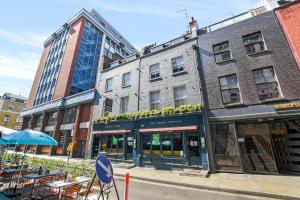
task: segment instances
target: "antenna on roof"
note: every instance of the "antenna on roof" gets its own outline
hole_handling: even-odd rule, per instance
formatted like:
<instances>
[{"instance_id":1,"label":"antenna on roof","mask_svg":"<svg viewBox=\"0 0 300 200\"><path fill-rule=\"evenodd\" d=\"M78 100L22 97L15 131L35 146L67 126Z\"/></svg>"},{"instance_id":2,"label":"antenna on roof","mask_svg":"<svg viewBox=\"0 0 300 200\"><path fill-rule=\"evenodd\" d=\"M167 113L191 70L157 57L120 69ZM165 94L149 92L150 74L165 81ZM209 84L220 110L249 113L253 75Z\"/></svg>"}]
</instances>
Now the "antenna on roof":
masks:
<instances>
[{"instance_id":1,"label":"antenna on roof","mask_svg":"<svg viewBox=\"0 0 300 200\"><path fill-rule=\"evenodd\" d=\"M186 8L185 9L177 11L176 13L179 13L184 12L186 20L187 26L187 33L189 30L189 25L188 16Z\"/></svg>"}]
</instances>

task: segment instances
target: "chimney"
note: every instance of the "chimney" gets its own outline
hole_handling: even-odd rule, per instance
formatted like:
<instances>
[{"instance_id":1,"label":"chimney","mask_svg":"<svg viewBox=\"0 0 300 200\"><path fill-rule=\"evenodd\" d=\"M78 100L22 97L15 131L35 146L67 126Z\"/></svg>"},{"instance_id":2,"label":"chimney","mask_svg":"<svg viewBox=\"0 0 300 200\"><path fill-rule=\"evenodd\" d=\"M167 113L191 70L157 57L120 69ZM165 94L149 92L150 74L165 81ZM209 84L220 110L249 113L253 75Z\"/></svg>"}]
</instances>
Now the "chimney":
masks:
<instances>
[{"instance_id":1,"label":"chimney","mask_svg":"<svg viewBox=\"0 0 300 200\"><path fill-rule=\"evenodd\" d=\"M192 34L192 37L197 37L197 33L198 27L197 21L193 18L195 17L190 17L189 26L189 30Z\"/></svg>"}]
</instances>

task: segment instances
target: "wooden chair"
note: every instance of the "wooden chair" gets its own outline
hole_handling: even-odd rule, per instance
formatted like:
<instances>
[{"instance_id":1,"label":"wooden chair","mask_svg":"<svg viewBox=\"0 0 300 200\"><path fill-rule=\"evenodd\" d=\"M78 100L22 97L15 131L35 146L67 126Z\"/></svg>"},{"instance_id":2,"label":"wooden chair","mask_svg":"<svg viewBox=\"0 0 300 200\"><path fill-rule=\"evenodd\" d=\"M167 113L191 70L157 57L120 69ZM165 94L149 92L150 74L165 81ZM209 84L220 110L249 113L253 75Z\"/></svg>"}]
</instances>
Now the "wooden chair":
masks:
<instances>
[{"instance_id":1,"label":"wooden chair","mask_svg":"<svg viewBox=\"0 0 300 200\"><path fill-rule=\"evenodd\" d=\"M63 195L62 194L63 200L75 200L79 197L79 193L81 189L82 186L79 184L75 184L70 187L65 189L65 191Z\"/></svg>"},{"instance_id":2,"label":"wooden chair","mask_svg":"<svg viewBox=\"0 0 300 200\"><path fill-rule=\"evenodd\" d=\"M100 188L99 184L99 180L98 180L94 179L96 180L90 182L86 185L83 185L82 188L83 190L80 191L79 196L81 197L85 197L87 194L87 192L89 197L89 195L93 195L99 193L100 189L98 188ZM91 188L89 192L89 194L88 191L89 187L91 187Z\"/></svg>"}]
</instances>

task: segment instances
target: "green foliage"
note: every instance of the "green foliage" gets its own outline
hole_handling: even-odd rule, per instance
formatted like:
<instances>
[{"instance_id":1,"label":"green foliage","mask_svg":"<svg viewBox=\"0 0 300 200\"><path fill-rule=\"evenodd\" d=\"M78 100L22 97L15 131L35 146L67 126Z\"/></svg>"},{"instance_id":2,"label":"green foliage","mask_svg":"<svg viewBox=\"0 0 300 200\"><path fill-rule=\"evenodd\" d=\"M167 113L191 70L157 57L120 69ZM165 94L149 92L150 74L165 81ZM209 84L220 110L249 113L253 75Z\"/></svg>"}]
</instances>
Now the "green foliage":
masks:
<instances>
[{"instance_id":1,"label":"green foliage","mask_svg":"<svg viewBox=\"0 0 300 200\"><path fill-rule=\"evenodd\" d=\"M109 116L99 117L95 118L94 120L94 124L105 123L106 123L113 120L135 120L145 118L160 116L168 116L176 114L180 114L196 112L200 112L202 109L202 105L200 104L197 104L193 105L183 105L179 107L165 107L160 110L147 110L139 112L129 113L118 114Z\"/></svg>"}]
</instances>

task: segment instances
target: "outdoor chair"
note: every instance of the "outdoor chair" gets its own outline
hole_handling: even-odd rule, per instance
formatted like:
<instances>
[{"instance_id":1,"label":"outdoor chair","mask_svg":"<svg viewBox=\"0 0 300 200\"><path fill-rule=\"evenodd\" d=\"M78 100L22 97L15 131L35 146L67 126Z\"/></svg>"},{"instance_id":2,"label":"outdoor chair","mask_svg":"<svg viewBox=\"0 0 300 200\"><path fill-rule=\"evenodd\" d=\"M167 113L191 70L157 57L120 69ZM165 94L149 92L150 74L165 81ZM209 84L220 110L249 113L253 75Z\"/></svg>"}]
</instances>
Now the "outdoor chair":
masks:
<instances>
[{"instance_id":1,"label":"outdoor chair","mask_svg":"<svg viewBox=\"0 0 300 200\"><path fill-rule=\"evenodd\" d=\"M99 180L94 179L96 180L90 182L86 185L82 185L81 191L79 192L79 196L81 197L85 197L87 194L88 193L88 196L96 194L100 192L99 185ZM88 191L89 187L91 187L91 188L89 192L89 194Z\"/></svg>"},{"instance_id":2,"label":"outdoor chair","mask_svg":"<svg viewBox=\"0 0 300 200\"><path fill-rule=\"evenodd\" d=\"M65 200L74 200L78 199L79 195L79 191L80 192L82 186L79 184L75 184L70 187L65 189L65 191L63 195L62 194L62 199Z\"/></svg>"},{"instance_id":3,"label":"outdoor chair","mask_svg":"<svg viewBox=\"0 0 300 200\"><path fill-rule=\"evenodd\" d=\"M3 185L5 189L6 188L10 187L11 182L14 175L14 173L12 172L7 172L3 171L0 176L1 178L0 177L0 181Z\"/></svg>"}]
</instances>

